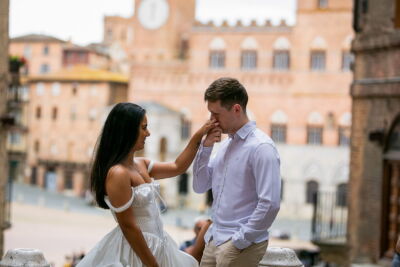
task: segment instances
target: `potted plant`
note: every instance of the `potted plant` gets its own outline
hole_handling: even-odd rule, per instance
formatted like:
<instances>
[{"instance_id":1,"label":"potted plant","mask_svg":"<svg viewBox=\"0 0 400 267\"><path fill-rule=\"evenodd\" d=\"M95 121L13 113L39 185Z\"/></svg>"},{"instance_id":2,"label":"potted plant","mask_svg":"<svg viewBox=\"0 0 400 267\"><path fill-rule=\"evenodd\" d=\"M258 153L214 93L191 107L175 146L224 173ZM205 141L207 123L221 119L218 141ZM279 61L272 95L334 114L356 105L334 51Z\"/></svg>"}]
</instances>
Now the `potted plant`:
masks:
<instances>
[{"instance_id":1,"label":"potted plant","mask_svg":"<svg viewBox=\"0 0 400 267\"><path fill-rule=\"evenodd\" d=\"M12 73L18 73L20 68L26 64L26 59L24 57L14 56L10 56L9 59L9 71Z\"/></svg>"}]
</instances>

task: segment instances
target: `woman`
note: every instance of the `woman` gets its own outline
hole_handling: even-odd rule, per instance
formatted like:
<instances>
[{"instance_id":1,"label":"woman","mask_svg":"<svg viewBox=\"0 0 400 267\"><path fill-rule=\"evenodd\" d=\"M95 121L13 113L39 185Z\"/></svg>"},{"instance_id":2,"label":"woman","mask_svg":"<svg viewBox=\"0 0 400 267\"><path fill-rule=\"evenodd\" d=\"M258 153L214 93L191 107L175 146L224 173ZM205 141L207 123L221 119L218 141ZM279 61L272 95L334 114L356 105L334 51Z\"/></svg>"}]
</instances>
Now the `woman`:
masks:
<instances>
[{"instance_id":1,"label":"woman","mask_svg":"<svg viewBox=\"0 0 400 267\"><path fill-rule=\"evenodd\" d=\"M195 133L184 150L173 163L156 163L144 158L135 158L134 153L144 148L145 140L150 134L147 128L147 120L144 109L133 103L119 103L112 109L105 122L97 147L96 153L91 172L91 188L95 195L96 201L100 207L110 210L119 225L104 237L82 260L77 266L81 267L106 266L183 266L187 267L198 266L197 261L190 255L180 251L175 243L163 229L157 202L159 195L159 185L153 180L176 176L186 171L193 160L202 137L212 128L218 125L215 121L209 121Z\"/></svg>"}]
</instances>

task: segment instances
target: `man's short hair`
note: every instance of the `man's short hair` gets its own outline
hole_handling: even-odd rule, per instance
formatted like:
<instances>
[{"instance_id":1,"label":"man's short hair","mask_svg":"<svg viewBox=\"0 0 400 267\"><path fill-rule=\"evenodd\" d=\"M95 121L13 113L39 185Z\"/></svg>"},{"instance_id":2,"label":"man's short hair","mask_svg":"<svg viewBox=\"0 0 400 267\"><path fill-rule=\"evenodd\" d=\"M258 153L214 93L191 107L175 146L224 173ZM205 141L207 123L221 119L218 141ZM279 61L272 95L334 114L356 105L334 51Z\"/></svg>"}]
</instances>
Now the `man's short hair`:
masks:
<instances>
[{"instance_id":1,"label":"man's short hair","mask_svg":"<svg viewBox=\"0 0 400 267\"><path fill-rule=\"evenodd\" d=\"M236 79L227 77L223 77L216 80L206 89L204 96L205 101L213 102L220 101L221 105L227 109L229 109L235 104L239 104L245 112L248 100L248 96L246 90L242 84Z\"/></svg>"}]
</instances>

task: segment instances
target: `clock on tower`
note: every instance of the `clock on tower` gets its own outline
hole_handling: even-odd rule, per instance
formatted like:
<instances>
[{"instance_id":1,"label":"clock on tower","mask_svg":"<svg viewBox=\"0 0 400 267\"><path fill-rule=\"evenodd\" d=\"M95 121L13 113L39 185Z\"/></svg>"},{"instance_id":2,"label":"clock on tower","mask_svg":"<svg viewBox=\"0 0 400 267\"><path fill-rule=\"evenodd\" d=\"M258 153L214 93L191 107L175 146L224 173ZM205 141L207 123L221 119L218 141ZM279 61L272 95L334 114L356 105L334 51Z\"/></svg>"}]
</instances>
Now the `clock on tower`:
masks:
<instances>
[{"instance_id":1,"label":"clock on tower","mask_svg":"<svg viewBox=\"0 0 400 267\"><path fill-rule=\"evenodd\" d=\"M168 18L169 14L169 6L167 0L142 0L139 6L138 17L139 21L143 27L150 30L154 30L159 28L164 25Z\"/></svg>"},{"instance_id":2,"label":"clock on tower","mask_svg":"<svg viewBox=\"0 0 400 267\"><path fill-rule=\"evenodd\" d=\"M135 38L131 47L131 54L135 61L136 65L140 63L150 64L164 62L169 62L172 60L179 59L180 51L184 37L189 35L193 25L195 16L195 0L135 0L135 14L133 18L133 25L135 34Z\"/></svg>"}]
</instances>

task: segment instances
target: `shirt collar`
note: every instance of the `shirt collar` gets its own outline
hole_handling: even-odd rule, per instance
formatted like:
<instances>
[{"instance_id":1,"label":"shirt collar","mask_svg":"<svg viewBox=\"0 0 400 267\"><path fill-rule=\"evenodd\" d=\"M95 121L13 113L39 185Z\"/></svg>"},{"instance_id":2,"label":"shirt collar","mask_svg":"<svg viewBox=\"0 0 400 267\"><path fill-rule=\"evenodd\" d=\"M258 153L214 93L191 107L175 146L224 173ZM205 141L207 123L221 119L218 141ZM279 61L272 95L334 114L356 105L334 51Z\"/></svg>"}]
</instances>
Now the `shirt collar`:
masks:
<instances>
[{"instance_id":1,"label":"shirt collar","mask_svg":"<svg viewBox=\"0 0 400 267\"><path fill-rule=\"evenodd\" d=\"M229 134L229 137L233 139L234 139L236 134L238 136L242 139L245 139L248 135L251 132L256 128L256 124L255 121L249 121L244 125L234 134Z\"/></svg>"}]
</instances>

